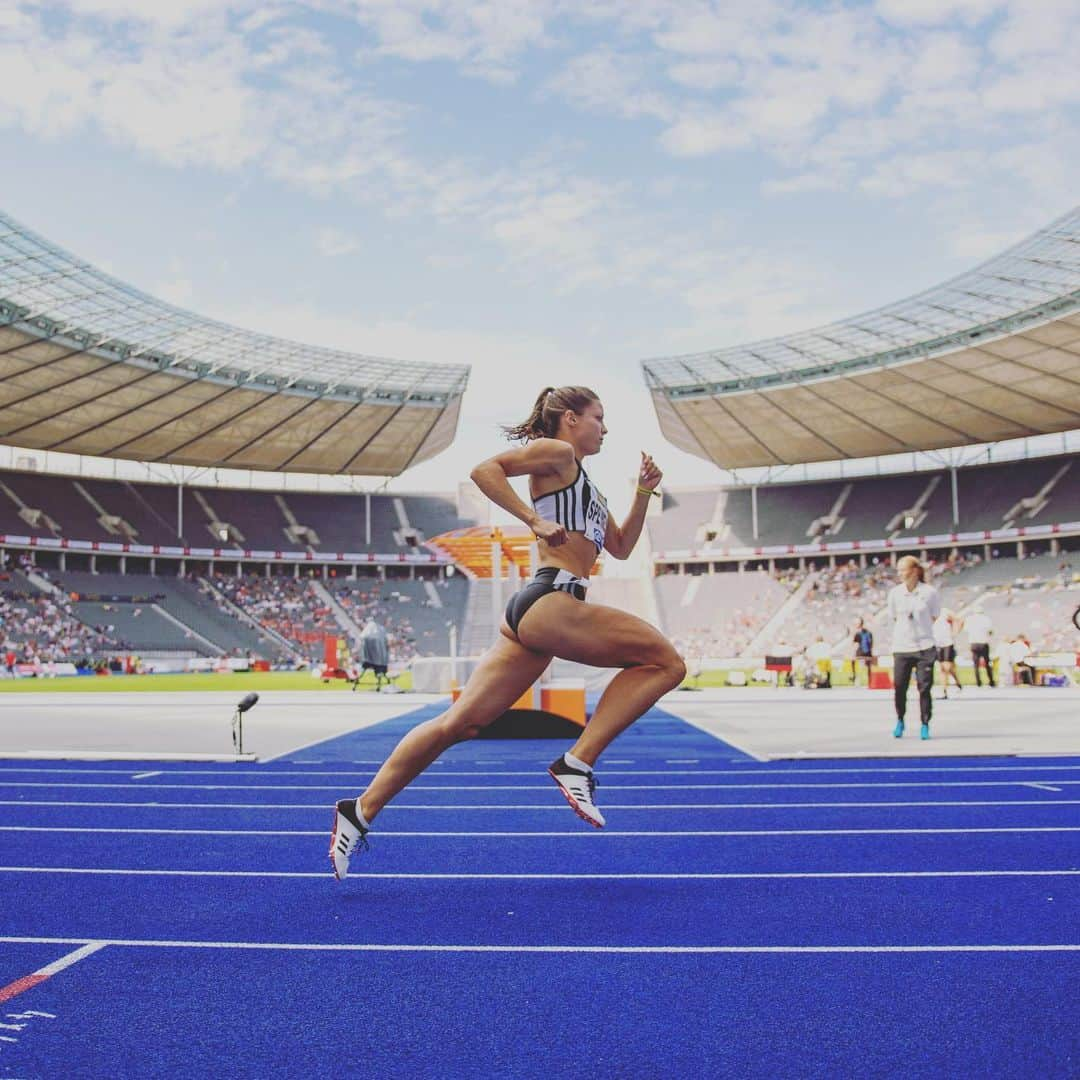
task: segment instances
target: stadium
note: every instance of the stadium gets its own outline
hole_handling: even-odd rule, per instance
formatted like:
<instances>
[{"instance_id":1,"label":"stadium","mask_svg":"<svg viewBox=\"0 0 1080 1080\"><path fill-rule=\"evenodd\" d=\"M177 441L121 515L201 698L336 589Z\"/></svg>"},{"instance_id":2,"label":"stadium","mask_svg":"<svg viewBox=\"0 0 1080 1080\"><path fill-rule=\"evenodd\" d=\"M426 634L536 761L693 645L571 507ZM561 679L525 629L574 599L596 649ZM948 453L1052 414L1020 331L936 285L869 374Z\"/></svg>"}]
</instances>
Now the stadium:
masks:
<instances>
[{"instance_id":1,"label":"stadium","mask_svg":"<svg viewBox=\"0 0 1080 1080\"><path fill-rule=\"evenodd\" d=\"M440 715L498 636L502 610L538 564L532 531L496 521L473 483L453 492L390 494L364 479L401 477L454 442L469 366L417 363L332 351L217 322L155 299L4 214L0 223L0 628L5 877L22 895L0 922L10 1016L57 1015L43 985L74 995L107 954L106 978L135 983L168 970L170 950L200 949L196 976L251 1028L262 1023L236 1004L230 977L268 989L279 969L231 970L230 947L280 957L305 948L337 967L361 955L374 978L430 980L433 1005L413 1002L415 1075L458 1075L421 1031L459 996L478 993L493 971L522 993L554 975L542 962L590 952L616 986L647 977L606 967L657 952L672 962L647 976L668 992L687 975L676 957L738 961L815 953L842 984L861 951L955 965L933 1000L972 979L1017 979L1016 968L992 968L995 951L1034 966L1033 1012L1075 987L1077 836L1075 785L1080 589L1080 208L994 258L920 295L827 326L724 350L640 361L640 381L671 444L716 465L717 483L689 489L666 483L650 506L630 574L598 557L588 600L634 613L669 637L686 662L686 680L628 733L608 763L613 851L584 857L534 792L514 799L551 744L589 721L615 672L557 660L482 744L456 746L414 792L371 839L385 854L345 884L377 889L363 922L331 931L311 919L314 851L332 783L356 786L414 723ZM961 700L936 707L933 741L892 740L889 595L901 556L916 555L958 621L977 611L991 617L993 692L979 685L964 632L958 635ZM116 1051L116 1075L185 1074L177 1046L115 1046L95 1038L87 1059L98 1069ZM869 918L868 938L833 932L838 908L951 910L942 933L927 918L897 937ZM211 915L168 933L159 915L162 874L177 874ZM639 1002L629 1010L643 1027L598 1075L655 1074L645 1041L661 1037ZM543 878L588 877L585 926L566 936ZM279 872L235 857L239 836L287 844ZM650 913L631 942L605 931L605 903ZM269 1075L268 1060L245 1072L200 1049L192 1075ZM804 967L773 1007L806 1008L815 991ZM1055 1029L1046 1069L1064 1076L1076 1038ZM67 795L80 800L79 851L42 847L76 828L64 814ZM386 629L389 662L365 663L366 625ZM851 641L860 618L879 644L863 673ZM684 1050L667 1048L679 1074L706 1053L698 1028ZM493 925L527 908L538 938ZM654 836L662 849L633 858L619 838ZM26 1060L31 1068L62 1044L46 1031ZM78 900L57 905L49 881L63 872ZM261 876L257 908L229 874ZM761 914L725 933L731 910L750 904ZM498 833L467 832L490 802ZM313 1068L308 1050L289 1050L290 1076ZM289 913L289 930L256 914L265 904ZM486 912L488 935L462 919L469 905ZM520 1019L534 1031L552 1005L540 1002ZM811 1055L812 1030L791 1040L790 1055ZM305 994L327 975L313 968L298 977ZM887 976L915 988L922 976L911 967ZM678 787L679 814L654 806ZM268 1009L279 1020L288 1003L271 990ZM973 1002L961 1025L969 1034L983 1005ZM180 848L172 865L158 842L165 835ZM388 1054L373 1072L396 1074ZM1007 908L1027 922L994 921ZM504 1075L532 1075L519 1060ZM93 917L116 907L120 923Z\"/></svg>"}]
</instances>

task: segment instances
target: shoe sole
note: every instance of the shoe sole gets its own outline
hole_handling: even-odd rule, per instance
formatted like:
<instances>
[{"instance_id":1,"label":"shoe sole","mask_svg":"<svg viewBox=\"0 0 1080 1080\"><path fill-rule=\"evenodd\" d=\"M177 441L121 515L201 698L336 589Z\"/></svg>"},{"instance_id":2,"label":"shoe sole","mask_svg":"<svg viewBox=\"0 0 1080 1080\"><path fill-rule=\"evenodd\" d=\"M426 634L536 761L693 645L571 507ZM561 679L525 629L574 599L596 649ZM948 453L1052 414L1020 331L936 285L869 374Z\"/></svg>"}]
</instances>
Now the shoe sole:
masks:
<instances>
[{"instance_id":1,"label":"shoe sole","mask_svg":"<svg viewBox=\"0 0 1080 1080\"><path fill-rule=\"evenodd\" d=\"M548 768L548 774L556 783L558 788L570 806L574 811L578 817L594 827L599 829L604 827L603 823L597 821L585 813L571 793L566 789L552 770Z\"/></svg>"}]
</instances>

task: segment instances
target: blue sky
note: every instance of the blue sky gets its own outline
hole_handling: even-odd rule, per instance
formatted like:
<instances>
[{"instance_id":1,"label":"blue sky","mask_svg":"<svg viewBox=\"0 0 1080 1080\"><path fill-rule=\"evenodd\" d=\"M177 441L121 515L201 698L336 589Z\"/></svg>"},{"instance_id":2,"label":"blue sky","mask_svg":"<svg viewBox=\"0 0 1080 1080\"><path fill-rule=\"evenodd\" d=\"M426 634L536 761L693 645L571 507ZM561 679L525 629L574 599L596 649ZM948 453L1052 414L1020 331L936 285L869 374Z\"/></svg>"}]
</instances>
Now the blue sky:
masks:
<instances>
[{"instance_id":1,"label":"blue sky","mask_svg":"<svg viewBox=\"0 0 1080 1080\"><path fill-rule=\"evenodd\" d=\"M216 0L80 0L44 4L0 0L0 110L3 208L28 226L149 293L215 318L299 340L399 359L469 362L473 370L456 445L394 483L401 490L452 490L474 463L499 449L496 423L519 420L544 384L586 383L601 393L613 433L592 471L612 491L634 472L638 448L651 450L674 485L715 481L718 471L663 442L641 379L640 359L732 345L801 329L901 298L970 268L1073 206L1080 152L1080 9L1074 0L880 0L864 3L565 0L320 0L307 4Z\"/></svg>"}]
</instances>

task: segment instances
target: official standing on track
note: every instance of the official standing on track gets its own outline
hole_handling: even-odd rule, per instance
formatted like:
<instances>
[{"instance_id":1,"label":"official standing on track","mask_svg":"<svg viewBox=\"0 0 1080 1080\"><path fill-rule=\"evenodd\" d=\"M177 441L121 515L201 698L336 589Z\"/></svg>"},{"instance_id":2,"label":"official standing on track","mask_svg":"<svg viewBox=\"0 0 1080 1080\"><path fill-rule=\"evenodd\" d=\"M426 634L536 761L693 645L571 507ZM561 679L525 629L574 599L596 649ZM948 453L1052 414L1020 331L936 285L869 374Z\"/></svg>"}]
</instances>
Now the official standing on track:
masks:
<instances>
[{"instance_id":1,"label":"official standing on track","mask_svg":"<svg viewBox=\"0 0 1080 1080\"><path fill-rule=\"evenodd\" d=\"M895 705L897 720L893 734L898 739L904 734L908 687L914 670L919 694L922 739L929 739L932 710L931 692L936 654L932 625L941 612L940 595L925 579L925 569L916 557L908 555L901 558L896 565L900 583L888 593L888 612L892 627L892 650L894 662Z\"/></svg>"},{"instance_id":2,"label":"official standing on track","mask_svg":"<svg viewBox=\"0 0 1080 1080\"><path fill-rule=\"evenodd\" d=\"M995 687L994 665L990 653L993 630L992 620L985 613L980 602L976 601L965 620L965 624L970 646L976 683L977 687L982 687L981 672L981 665L985 666L990 687Z\"/></svg>"},{"instance_id":3,"label":"official standing on track","mask_svg":"<svg viewBox=\"0 0 1080 1080\"><path fill-rule=\"evenodd\" d=\"M351 856L384 806L452 745L475 736L513 704L539 678L554 656L595 666L622 669L609 684L589 722L574 746L547 770L576 814L597 828L605 822L595 802L594 764L608 744L686 676L685 664L669 641L648 623L628 613L602 605L584 603L590 569L603 548L618 560L628 558L641 533L649 501L663 474L643 451L633 505L621 526L610 519L606 501L585 472L581 459L598 452L607 433L603 406L594 392L584 387L548 387L538 396L528 420L506 430L507 437L525 442L478 465L470 476L488 498L531 528L539 543L539 570L507 606L497 641L483 656L460 697L443 715L419 725L403 737L361 796L337 801L330 853L336 878L346 877ZM531 506L518 497L508 479L527 475Z\"/></svg>"}]
</instances>

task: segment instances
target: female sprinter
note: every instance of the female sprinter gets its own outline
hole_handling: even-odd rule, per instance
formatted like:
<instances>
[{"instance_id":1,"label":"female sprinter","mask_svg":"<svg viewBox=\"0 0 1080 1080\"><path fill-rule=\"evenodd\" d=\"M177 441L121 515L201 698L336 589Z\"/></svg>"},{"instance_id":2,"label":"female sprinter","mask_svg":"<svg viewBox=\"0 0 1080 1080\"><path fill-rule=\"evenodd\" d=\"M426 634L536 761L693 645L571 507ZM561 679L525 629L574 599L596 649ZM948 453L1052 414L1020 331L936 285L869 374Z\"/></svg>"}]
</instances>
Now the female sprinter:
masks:
<instances>
[{"instance_id":1,"label":"female sprinter","mask_svg":"<svg viewBox=\"0 0 1080 1080\"><path fill-rule=\"evenodd\" d=\"M526 422L505 430L508 437L526 443L479 464L470 476L487 497L531 528L539 544L539 567L533 578L509 601L496 643L485 653L458 700L440 717L421 723L402 738L360 797L338 800L329 853L337 880L346 878L350 858L382 808L452 745L475 736L511 706L557 657L596 666L622 668L604 692L596 710L577 742L551 765L549 773L577 815L599 829L605 821L594 801L593 765L609 743L685 677L685 665L671 644L653 626L623 611L584 602L590 569L602 548L618 559L627 559L641 533L649 500L663 475L649 456L643 453L633 505L621 527L610 520L606 503L584 470L582 459L599 451L606 433L603 407L596 394L584 387L545 388ZM531 505L522 502L508 478L528 475Z\"/></svg>"}]
</instances>

